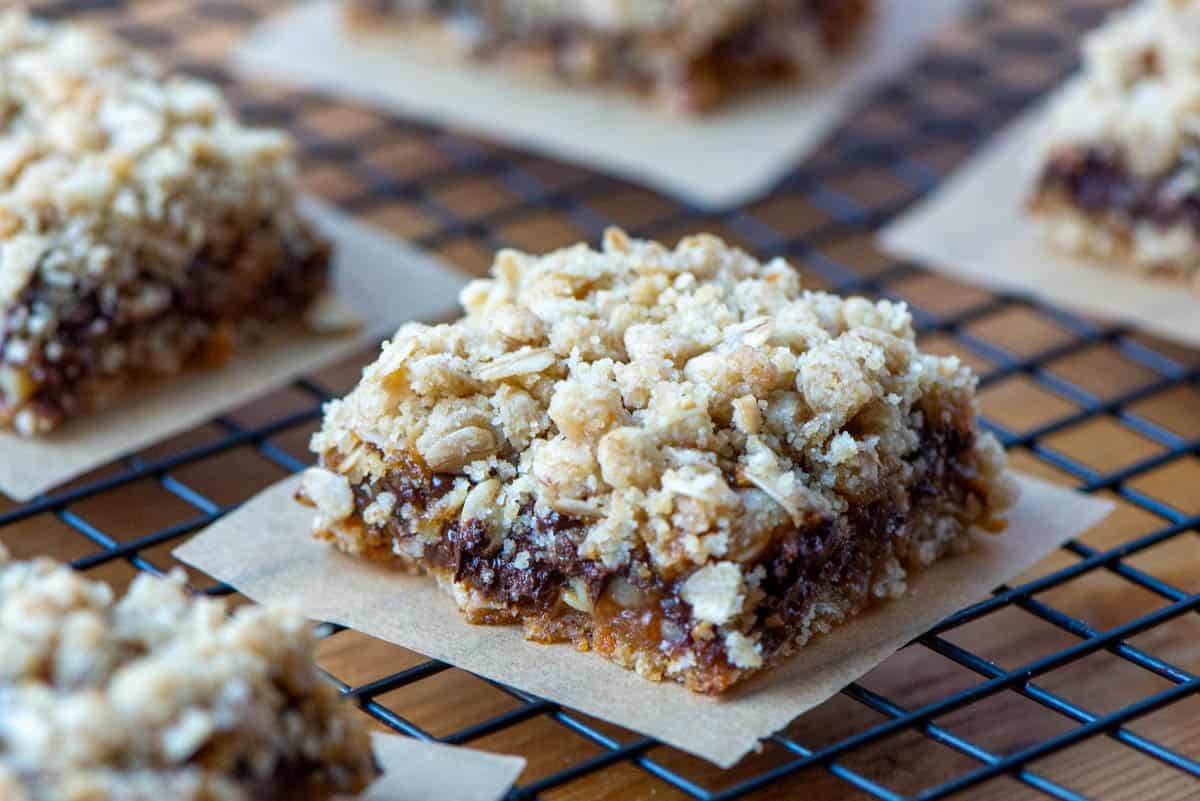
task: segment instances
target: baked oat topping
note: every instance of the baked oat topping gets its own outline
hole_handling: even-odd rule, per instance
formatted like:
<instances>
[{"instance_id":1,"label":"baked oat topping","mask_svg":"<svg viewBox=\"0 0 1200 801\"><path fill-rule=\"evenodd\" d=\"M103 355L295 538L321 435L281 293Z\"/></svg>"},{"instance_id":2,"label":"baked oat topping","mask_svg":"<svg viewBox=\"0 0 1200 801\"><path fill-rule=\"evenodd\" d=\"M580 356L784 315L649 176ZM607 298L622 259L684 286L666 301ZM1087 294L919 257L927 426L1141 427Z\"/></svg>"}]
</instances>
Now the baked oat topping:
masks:
<instances>
[{"instance_id":1,"label":"baked oat topping","mask_svg":"<svg viewBox=\"0 0 1200 801\"><path fill-rule=\"evenodd\" d=\"M742 90L785 78L807 76L835 58L856 39L871 15L871 0L652 0L643 3L626 0L501 0L347 0L347 17L353 29L372 30L383 20L430 20L439 22L453 44L482 60L498 59L555 75L570 82L613 84L656 95L666 106L693 111L712 108Z\"/></svg>"},{"instance_id":2,"label":"baked oat topping","mask_svg":"<svg viewBox=\"0 0 1200 801\"><path fill-rule=\"evenodd\" d=\"M1126 166L1134 175L1155 176L1177 165L1200 136L1200 4L1194 0L1144 0L1117 14L1085 39L1082 53L1083 65L1079 81L1052 111L1048 135L1051 145L1075 145L1086 142L1122 146Z\"/></svg>"},{"instance_id":3,"label":"baked oat topping","mask_svg":"<svg viewBox=\"0 0 1200 801\"><path fill-rule=\"evenodd\" d=\"M238 340L278 318L298 317L324 286L328 248L295 210L295 167L286 133L241 126L215 85L189 78L163 75L157 65L103 36L71 26L40 22L18 11L0 12L0 423L11 422L23 433L38 433L95 404L106 385L139 373L170 373L201 354L219 362Z\"/></svg>"},{"instance_id":4,"label":"baked oat topping","mask_svg":"<svg viewBox=\"0 0 1200 801\"><path fill-rule=\"evenodd\" d=\"M1191 278L1200 274L1200 84L1200 5L1196 0L1145 0L1115 15L1084 41L1082 74L1060 96L1048 114L1044 165L1033 202L1034 211L1045 220L1052 241L1065 249L1148 272L1164 272Z\"/></svg>"},{"instance_id":5,"label":"baked oat topping","mask_svg":"<svg viewBox=\"0 0 1200 801\"><path fill-rule=\"evenodd\" d=\"M263 801L282 798L316 801L363 790L377 773L368 735L357 714L314 669L311 627L299 614L245 606L230 616L224 602L188 596L180 572L167 579L139 576L119 601L106 584L90 581L66 567L44 560L0 563L0 797L14 801Z\"/></svg>"},{"instance_id":6,"label":"baked oat topping","mask_svg":"<svg viewBox=\"0 0 1200 801\"><path fill-rule=\"evenodd\" d=\"M968 525L995 526L1012 496L998 443L975 427L974 376L957 359L919 353L908 312L902 304L803 291L798 274L781 259L764 264L710 236L687 237L674 250L612 230L600 252L581 245L539 257L504 250L497 257L491 278L471 283L461 295L467 315L453 325L406 325L386 344L353 393L328 405L323 429L311 441L322 465L307 472L301 495L318 509L317 533L352 551L430 571L452 590L471 620L519 620L539 639L565 638L530 628L534 609L544 619L572 608L593 618L569 626L593 627L606 605L628 610L660 603L653 641L618 659L650 675L666 673L710 692L725 688L708 666L687 664L700 644L736 668L754 668L797 642L766 631L790 615L769 606L791 591L810 618L841 608L847 617L865 598L820 610L814 587L836 595L855 581L872 583L865 595L884 597L902 593L904 573L964 545ZM866 548L859 565L850 565L849 552Z\"/></svg>"}]
</instances>

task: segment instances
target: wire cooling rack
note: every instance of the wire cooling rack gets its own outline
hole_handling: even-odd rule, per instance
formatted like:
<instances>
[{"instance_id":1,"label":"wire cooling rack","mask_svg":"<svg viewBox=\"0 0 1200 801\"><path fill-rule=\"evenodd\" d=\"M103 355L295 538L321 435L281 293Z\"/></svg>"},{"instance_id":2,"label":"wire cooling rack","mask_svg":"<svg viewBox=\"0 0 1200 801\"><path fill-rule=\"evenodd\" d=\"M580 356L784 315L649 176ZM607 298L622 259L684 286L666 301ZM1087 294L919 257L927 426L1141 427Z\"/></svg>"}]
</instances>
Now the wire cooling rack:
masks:
<instances>
[{"instance_id":1,"label":"wire cooling rack","mask_svg":"<svg viewBox=\"0 0 1200 801\"><path fill-rule=\"evenodd\" d=\"M938 799L942 798L1183 799L1200 797L1200 523L1200 355L1015 294L985 292L888 259L872 245L872 232L926 191L1009 118L1071 68L1077 35L1100 20L1110 2L1094 1L993 0L965 28L947 34L913 70L881 90L820 152L751 206L710 215L618 180L309 93L232 81L220 67L223 52L252 24L284 4L275 0L58 0L35 6L43 13L98 23L180 67L218 81L249 120L289 127L300 140L307 188L476 274L486 269L491 251L506 245L541 251L581 239L596 240L609 223L668 241L697 230L712 230L762 256L785 255L802 268L810 286L905 300L913 309L926 349L959 355L979 371L985 422L1007 444L1016 466L1118 501L1115 517L986 601L957 614L778 735L732 770L724 772L646 738L343 629L327 626L320 660L341 687L381 724L411 736L520 754L530 762L512 799ZM350 387L357 369L351 364L306 380L21 506L0 499L0 537L17 555L52 554L119 586L137 572L170 569L170 549L279 477L306 466L305 442L318 420L321 401Z\"/></svg>"}]
</instances>

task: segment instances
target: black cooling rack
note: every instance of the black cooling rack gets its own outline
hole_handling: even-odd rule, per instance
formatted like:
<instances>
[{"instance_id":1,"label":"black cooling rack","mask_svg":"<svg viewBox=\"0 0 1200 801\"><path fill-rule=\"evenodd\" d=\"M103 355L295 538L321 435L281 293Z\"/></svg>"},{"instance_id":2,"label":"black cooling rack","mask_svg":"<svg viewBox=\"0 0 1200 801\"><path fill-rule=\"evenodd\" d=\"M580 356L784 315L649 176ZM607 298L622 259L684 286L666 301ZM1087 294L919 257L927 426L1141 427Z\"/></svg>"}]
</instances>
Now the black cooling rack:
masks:
<instances>
[{"instance_id":1,"label":"black cooling rack","mask_svg":"<svg viewBox=\"0 0 1200 801\"><path fill-rule=\"evenodd\" d=\"M403 699L453 667L419 659L399 672L361 682L334 681L381 724L413 737L508 750L505 737L536 720L588 745L580 758L533 765L509 798L818 798L937 799L951 797L1094 799L1200 797L1200 730L1187 727L1200 681L1195 631L1174 634L1200 611L1196 541L1200 508L1188 487L1200 487L1200 355L1015 294L992 294L951 282L883 256L872 246L872 232L928 190L980 143L1071 68L1078 34L1101 20L1109 2L993 2L982 7L966 29L947 36L908 73L881 89L827 145L757 204L708 214L621 181L311 94L234 82L219 66L221 51L253 22L282 5L271 0L62 0L38 6L43 13L94 20L176 64L222 83L246 117L296 132L309 188L476 273L494 249L510 244L540 251L580 238L596 241L610 223L668 240L696 230L715 230L761 256L784 255L802 267L811 286L909 301L926 347L959 354L980 371L986 425L1002 439L1018 464L1118 500L1120 524L1099 540L1068 542L1040 578L1008 588L943 622L893 659L912 680L852 683L830 714L810 713L733 771L719 772L645 738L616 729L511 687L491 686L509 698L504 712L451 730L413 720ZM0 538L18 553L66 552L77 568L124 581L129 568L156 573L171 567L168 549L229 511L268 481L307 466L302 444L339 380L305 379L247 412L232 414L23 505L0 502ZM227 471L233 453L259 460L242 492L212 491L204 470ZM157 492L166 511L138 512L143 491ZM926 664L953 678L918 688ZM1091 781L1116 765L1128 780ZM1033 652L1020 644L1032 625L1040 632ZM1083 693L1059 677L1073 667ZM327 625L326 637L357 636ZM998 713L1000 699L1021 711Z\"/></svg>"}]
</instances>

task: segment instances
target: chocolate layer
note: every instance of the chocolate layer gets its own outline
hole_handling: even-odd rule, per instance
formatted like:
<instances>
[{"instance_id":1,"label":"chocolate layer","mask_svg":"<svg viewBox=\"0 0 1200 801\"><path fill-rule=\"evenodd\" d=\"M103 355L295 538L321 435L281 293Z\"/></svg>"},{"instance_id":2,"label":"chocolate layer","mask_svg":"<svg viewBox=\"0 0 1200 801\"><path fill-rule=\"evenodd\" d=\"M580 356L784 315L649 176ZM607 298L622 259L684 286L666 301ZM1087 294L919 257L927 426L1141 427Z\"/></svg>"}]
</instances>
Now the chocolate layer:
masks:
<instances>
[{"instance_id":1,"label":"chocolate layer","mask_svg":"<svg viewBox=\"0 0 1200 801\"><path fill-rule=\"evenodd\" d=\"M285 761L277 765L273 774L269 776L259 776L252 766L243 761L238 763L231 778L246 795L252 801L324 801L336 795L347 784L346 777L337 775L337 766L330 766L315 760L299 756ZM376 760L375 769L376 776L382 772ZM202 753L197 761L203 761Z\"/></svg>"},{"instance_id":2,"label":"chocolate layer","mask_svg":"<svg viewBox=\"0 0 1200 801\"><path fill-rule=\"evenodd\" d=\"M466 584L492 606L469 619L476 623L525 623L527 634L538 641L579 641L602 652L635 651L659 654L670 660L689 653L700 672L689 679L689 686L703 692L722 693L743 673L729 662L720 639L704 638L681 594L683 581L646 570L646 555L635 556L630 566L616 571L579 556L578 547L587 534L587 522L551 511L539 513L531 502L522 510L517 522L497 540L482 521L450 522L436 542L425 546L419 568ZM907 457L913 478L906 486L883 484L876 500L851 506L844 516L820 519L773 533L767 550L756 559L766 572L749 632L762 632L763 655L767 662L796 648L797 627L812 614L813 605L833 592L842 600L844 616L851 616L872 603L872 589L893 558L906 568L923 566L916 552L925 534L918 523L966 508L981 491L972 458L975 435L968 430L947 426L923 430L920 446ZM407 503L420 511L449 488L449 477L430 474L411 458L383 481L355 486L356 519L383 549L410 536L396 517L377 527L362 523L363 512L382 491L397 495L397 508ZM586 588L591 614L578 611L561 601L574 582ZM531 555L527 568L515 568L510 555L521 550Z\"/></svg>"},{"instance_id":3,"label":"chocolate layer","mask_svg":"<svg viewBox=\"0 0 1200 801\"><path fill-rule=\"evenodd\" d=\"M327 285L331 248L313 234L294 241L272 230L269 220L261 228L247 227L247 233L219 251L211 246L200 252L186 270L184 283L175 285L159 274L143 273L119 288L104 282L82 287L49 285L39 277L25 289L12 309L0 318L0 365L11 364L26 371L38 388L26 403L41 418L58 422L89 409L105 381L171 372L174 365L199 360L215 366L226 360L240 341L251 339L272 323L299 317ZM43 313L53 309L55 334L16 363L7 357L9 342L22 338L20 331L30 317ZM6 409L0 396L0 423L16 410ZM120 364L108 362L115 350L121 352ZM143 298L163 298L148 309Z\"/></svg>"},{"instance_id":4,"label":"chocolate layer","mask_svg":"<svg viewBox=\"0 0 1200 801\"><path fill-rule=\"evenodd\" d=\"M1118 149L1092 146L1075 146L1060 149L1049 159L1039 179L1038 197L1061 199L1089 214L1102 215L1114 214L1132 221L1145 221L1164 228L1185 224L1200 232L1200 151L1183 160L1175 168L1156 176L1140 176L1128 169Z\"/></svg>"}]
</instances>

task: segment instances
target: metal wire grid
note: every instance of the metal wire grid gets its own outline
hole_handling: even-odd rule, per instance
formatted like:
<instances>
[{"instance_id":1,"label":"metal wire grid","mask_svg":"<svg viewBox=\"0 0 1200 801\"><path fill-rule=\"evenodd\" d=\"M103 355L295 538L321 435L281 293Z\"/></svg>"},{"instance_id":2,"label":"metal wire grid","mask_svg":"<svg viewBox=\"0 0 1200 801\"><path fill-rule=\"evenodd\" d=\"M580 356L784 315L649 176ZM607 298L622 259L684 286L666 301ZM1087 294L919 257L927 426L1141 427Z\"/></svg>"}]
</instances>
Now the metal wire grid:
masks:
<instances>
[{"instance_id":1,"label":"metal wire grid","mask_svg":"<svg viewBox=\"0 0 1200 801\"><path fill-rule=\"evenodd\" d=\"M1009 447L1070 477L1085 492L1105 492L1142 511L1154 522L1112 548L1073 541L1063 547L1073 562L1024 586L998 588L990 599L953 616L912 644L971 672L977 683L911 708L856 682L843 695L884 719L811 749L787 733L772 737L773 765L731 781L703 782L659 755L667 751L648 738L621 738L579 714L511 687L492 684L517 702L508 712L436 738L380 697L452 668L431 660L362 685L337 684L369 714L400 733L464 745L542 717L598 746L597 755L535 778L512 790L511 799L547 798L622 765L630 765L682 797L710 800L774 796L791 776L820 767L864 796L892 801L942 799L1005 775L1039 796L1080 801L1088 797L1038 772L1034 762L1101 735L1160 764L1162 770L1200 780L1200 760L1130 728L1135 721L1197 693L1200 676L1129 642L1136 636L1200 610L1200 597L1132 564L1139 553L1200 532L1200 516L1134 486L1140 476L1200 456L1200 440L1139 412L1138 403L1165 392L1200 387L1200 359L1116 325L1100 324L1019 294L998 294L944 314L913 305L918 330L988 364L980 382L985 389L1019 376L1074 408L1024 430L990 417L984 421ZM380 204L403 203L425 222L416 244L467 263L522 238L520 225L535 217L553 217L534 234L544 241L574 230L595 241L615 217L641 235L671 238L686 230L716 228L761 255L783 255L802 265L808 277L837 291L910 300L898 287L925 274L915 265L885 261L868 271L840 253L936 184L949 165L936 152L966 153L1070 66L1075 35L1101 18L1104 2L1066 2L1022 20L1037 3L995 2L981 11L967 40L944 43L901 81L887 87L811 161L797 169L763 203L715 214L656 198L659 214L631 226L619 217L635 189L619 181L563 167L523 154L383 116L347 135L309 126L312 110L329 108L330 99L304 93L248 92L204 60L175 60L225 84L248 118L291 126L302 143L306 165L315 172L332 163L351 178L323 188L345 207L368 217ZM21 524L54 517L87 547L73 566L91 571L122 562L155 574L167 567L153 549L178 542L236 507L212 498L180 474L237 449L252 449L284 472L299 471L306 463L276 439L312 426L331 390L309 378L294 384L296 410L249 425L233 415L216 418L199 445L185 440L147 454L131 454L109 469L23 505L0 505L0 535L16 536ZM273 7L271 1L177 3L180 11L140 22L142 6L105 0L61 0L41 9L61 15L93 10L136 43L166 53L198 27L242 27ZM907 731L965 756L971 767L943 781L904 793L850 765L856 752ZM1039 678L1102 651L1163 680L1168 688L1099 713L1039 684ZM989 748L939 722L952 712L975 709L1008 690L1070 723L1063 731L1007 751ZM1072 638L1071 644L1009 670L952 640L960 628L1006 609L1019 609ZM1038 597L1098 572L1160 597L1162 606L1102 631ZM129 538L89 519L89 504L145 480L156 484L191 510L167 526ZM1056 446L1054 436L1095 420L1111 420L1158 446L1155 453L1112 470L1099 470ZM1108 396L1064 378L1054 364L1102 346L1151 377L1132 389ZM978 322L1013 311L1034 316L1066 334L1059 342L1030 351L999 345L975 329ZM441 164L405 178L359 157L400 138L421 143ZM513 201L478 214L467 214L438 196L440 188L483 175ZM783 197L804 204L818 221L799 234L772 223L772 208ZM873 185L865 194L848 188L864 178ZM215 585L205 592L228 595L232 588ZM326 637L342 636L340 628L325 626Z\"/></svg>"}]
</instances>

